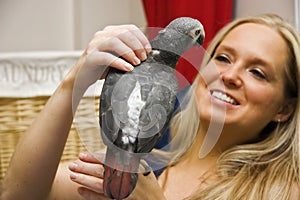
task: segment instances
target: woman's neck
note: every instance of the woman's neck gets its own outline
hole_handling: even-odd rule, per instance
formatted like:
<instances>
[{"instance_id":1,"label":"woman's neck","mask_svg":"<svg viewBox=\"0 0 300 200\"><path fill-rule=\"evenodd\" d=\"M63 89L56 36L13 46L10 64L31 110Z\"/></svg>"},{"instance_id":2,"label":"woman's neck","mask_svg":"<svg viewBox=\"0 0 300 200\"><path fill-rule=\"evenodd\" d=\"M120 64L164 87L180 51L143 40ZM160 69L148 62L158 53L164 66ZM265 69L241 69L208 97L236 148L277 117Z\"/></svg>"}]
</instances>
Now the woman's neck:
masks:
<instances>
[{"instance_id":1,"label":"woman's neck","mask_svg":"<svg viewBox=\"0 0 300 200\"><path fill-rule=\"evenodd\" d=\"M197 190L203 189L215 181L216 177L215 174L215 170L216 164L219 154L217 154L213 151L203 158L199 158L199 151L204 137L202 133L198 133L190 149L184 155L179 162L174 165L167 168L164 172L159 178L159 182L163 187L165 194L168 199L183 199L189 196Z\"/></svg>"},{"instance_id":2,"label":"woman's neck","mask_svg":"<svg viewBox=\"0 0 300 200\"><path fill-rule=\"evenodd\" d=\"M182 159L185 160L189 160L199 161L208 159L211 160L212 158L215 159L220 155L222 151L221 149L220 143L217 142L218 138L207 138L207 136L208 128L203 128L205 126L202 126L202 129L200 126L199 129L194 141L190 148L183 157ZM210 148L210 150L205 149L205 154L203 157L203 147L206 146L205 148ZM204 143L207 142L214 146L208 146L208 145Z\"/></svg>"}]
</instances>

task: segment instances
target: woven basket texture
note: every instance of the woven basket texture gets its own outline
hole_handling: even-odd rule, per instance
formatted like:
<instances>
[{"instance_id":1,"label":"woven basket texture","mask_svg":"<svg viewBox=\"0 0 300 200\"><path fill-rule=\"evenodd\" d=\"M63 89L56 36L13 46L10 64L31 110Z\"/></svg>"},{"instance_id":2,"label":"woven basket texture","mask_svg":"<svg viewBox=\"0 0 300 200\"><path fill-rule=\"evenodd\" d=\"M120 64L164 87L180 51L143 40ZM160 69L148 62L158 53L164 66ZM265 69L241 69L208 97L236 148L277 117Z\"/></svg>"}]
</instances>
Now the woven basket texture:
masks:
<instances>
[{"instance_id":1,"label":"woven basket texture","mask_svg":"<svg viewBox=\"0 0 300 200\"><path fill-rule=\"evenodd\" d=\"M20 138L28 128L41 110L49 98L49 96L44 96L42 97L18 98L0 98L0 182L3 179L16 146ZM71 129L68 138L61 160L61 162L77 159L80 152L87 151L95 151L104 148L100 135L100 129L98 124L99 102L99 98L91 97L83 97L76 113L74 121Z\"/></svg>"}]
</instances>

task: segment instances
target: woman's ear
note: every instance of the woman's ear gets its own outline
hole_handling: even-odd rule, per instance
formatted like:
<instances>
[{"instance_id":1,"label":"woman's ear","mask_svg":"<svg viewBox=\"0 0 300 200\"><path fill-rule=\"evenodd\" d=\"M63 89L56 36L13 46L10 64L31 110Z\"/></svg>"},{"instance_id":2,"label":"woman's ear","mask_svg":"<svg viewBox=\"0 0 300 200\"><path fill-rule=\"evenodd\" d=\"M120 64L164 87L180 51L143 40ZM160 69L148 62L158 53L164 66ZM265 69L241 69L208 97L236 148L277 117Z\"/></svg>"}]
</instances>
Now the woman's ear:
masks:
<instances>
[{"instance_id":1,"label":"woman's ear","mask_svg":"<svg viewBox=\"0 0 300 200\"><path fill-rule=\"evenodd\" d=\"M274 116L273 121L278 122L284 122L288 120L291 115L294 111L296 106L297 98L290 98L285 101L284 105L281 106L277 114Z\"/></svg>"}]
</instances>

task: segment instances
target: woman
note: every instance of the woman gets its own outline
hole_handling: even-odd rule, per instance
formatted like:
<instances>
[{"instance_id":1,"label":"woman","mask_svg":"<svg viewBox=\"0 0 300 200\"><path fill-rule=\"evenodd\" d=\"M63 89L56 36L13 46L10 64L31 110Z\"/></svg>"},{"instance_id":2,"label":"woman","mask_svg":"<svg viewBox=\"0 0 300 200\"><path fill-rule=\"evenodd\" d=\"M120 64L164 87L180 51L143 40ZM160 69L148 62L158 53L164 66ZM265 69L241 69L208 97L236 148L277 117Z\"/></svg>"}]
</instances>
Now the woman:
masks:
<instances>
[{"instance_id":1,"label":"woman","mask_svg":"<svg viewBox=\"0 0 300 200\"><path fill-rule=\"evenodd\" d=\"M173 149L169 165L159 177L157 182L152 172L149 176L140 176L137 186L130 198L135 199L185 199L299 199L300 194L299 165L299 103L300 41L294 29L275 15L264 15L237 20L229 24L215 37L208 49L208 54L203 63L203 78L200 74L191 86L190 93L191 99L186 109L179 113L172 121L171 128ZM133 31L134 40L127 40L129 32L119 35L120 32L128 31L128 27L110 27L96 34L90 45L50 100L42 113L19 144L4 182L4 188L1 199L46 199L44 197L62 199L76 199L77 192L72 184L63 184L66 182L63 164L59 169L53 185L52 184L59 160L72 120L72 106L70 106L74 88L76 92L74 103L76 106L85 89L102 74L94 74L104 68L94 66L107 64L114 61L112 66L123 69L124 61L117 59L107 52L112 50L112 46L117 47L115 53L123 56L130 63L137 64L146 58L145 53L149 52L148 42L140 32ZM72 180L87 187L80 187L79 193L87 199L103 199L101 180L102 175L101 164L89 154L82 154L80 160L70 164ZM208 145L211 149L201 148L206 142L206 135L214 135L212 144ZM104 40L113 36L114 40ZM213 71L215 66L219 73ZM74 83L77 76L78 84ZM40 134L41 126L44 133Z\"/></svg>"},{"instance_id":2,"label":"woman","mask_svg":"<svg viewBox=\"0 0 300 200\"><path fill-rule=\"evenodd\" d=\"M218 80L210 71L203 76L206 80L199 76L195 81L191 89L192 97L187 109L177 115L172 124L172 133L177 136L172 140L175 147L180 146L174 154L168 167L158 179L167 199L272 199L300 199L299 186L299 128L299 102L298 98L299 90L299 71L300 67L299 38L293 28L277 16L271 15L263 15L238 20L228 25L214 38L208 49L208 56L204 59L203 66L209 69L215 66L220 73ZM217 120L217 116L222 116L226 106L226 115L224 121L224 127L217 143L207 156L199 158L199 152L212 117ZM85 163L77 161L77 167L69 166L78 176L72 175L73 180L86 186L90 189L81 189L87 197L91 198L97 194L92 191L102 192L100 188L92 184L100 181L87 180L91 177L80 174L83 170L87 174L86 168L94 166L87 163L95 161L88 153L86 158L80 157ZM219 83L221 78L223 85ZM210 110L214 107L214 113ZM222 95L216 91L221 91Z\"/></svg>"}]
</instances>

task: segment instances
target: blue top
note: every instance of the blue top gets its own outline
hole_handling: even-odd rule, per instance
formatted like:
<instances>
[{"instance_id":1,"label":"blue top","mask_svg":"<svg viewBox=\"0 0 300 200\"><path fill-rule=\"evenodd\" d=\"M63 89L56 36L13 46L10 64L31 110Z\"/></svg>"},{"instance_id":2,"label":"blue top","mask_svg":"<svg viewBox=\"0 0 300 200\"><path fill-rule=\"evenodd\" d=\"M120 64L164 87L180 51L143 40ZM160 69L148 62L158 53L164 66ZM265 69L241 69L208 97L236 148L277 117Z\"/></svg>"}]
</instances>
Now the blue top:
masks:
<instances>
[{"instance_id":1,"label":"blue top","mask_svg":"<svg viewBox=\"0 0 300 200\"><path fill-rule=\"evenodd\" d=\"M180 105L183 99L183 98L186 94L190 87L190 86L191 85L187 86L178 92L176 96L178 96L177 97L174 108L174 113L176 113L180 111L181 110L181 106ZM157 143L155 147L156 149L160 149L164 147L169 144L170 140L170 130L168 127L167 129L163 135L162 136L158 143ZM157 178L163 171L164 171L166 167L163 167L163 168L155 170L154 173ZM150 162L152 161L147 161L150 167L154 165L155 164Z\"/></svg>"}]
</instances>

